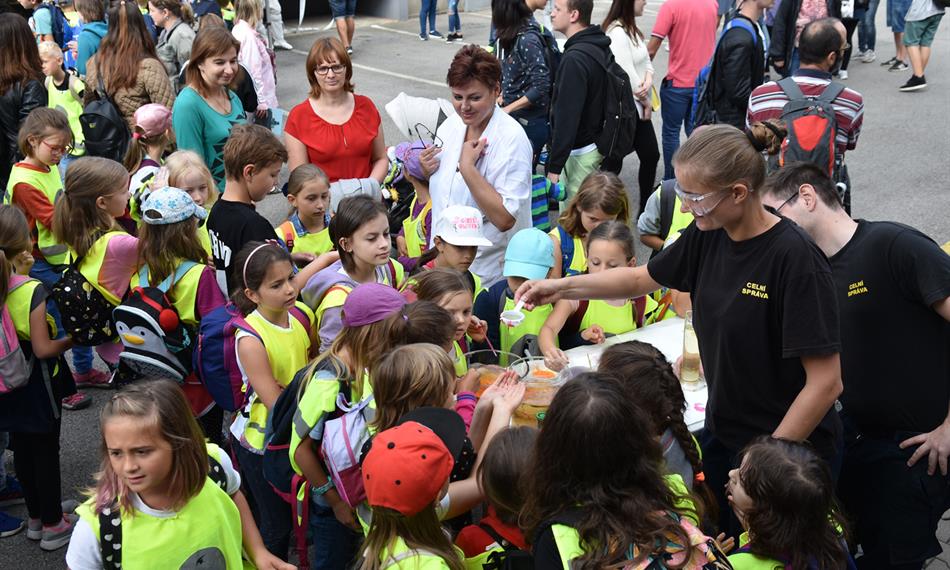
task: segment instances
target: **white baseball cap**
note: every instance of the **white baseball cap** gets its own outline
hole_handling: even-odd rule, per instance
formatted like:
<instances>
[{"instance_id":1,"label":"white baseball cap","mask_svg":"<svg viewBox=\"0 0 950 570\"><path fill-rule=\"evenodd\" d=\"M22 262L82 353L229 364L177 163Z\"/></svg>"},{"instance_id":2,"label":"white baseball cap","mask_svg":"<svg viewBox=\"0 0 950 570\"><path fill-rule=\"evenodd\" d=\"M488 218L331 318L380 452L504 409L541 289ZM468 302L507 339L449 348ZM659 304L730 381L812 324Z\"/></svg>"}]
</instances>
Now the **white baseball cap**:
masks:
<instances>
[{"instance_id":1,"label":"white baseball cap","mask_svg":"<svg viewBox=\"0 0 950 570\"><path fill-rule=\"evenodd\" d=\"M456 246L489 246L493 243L484 237L483 230L482 214L478 209L468 206L449 206L438 215L435 225L434 235L440 237L443 241Z\"/></svg>"}]
</instances>

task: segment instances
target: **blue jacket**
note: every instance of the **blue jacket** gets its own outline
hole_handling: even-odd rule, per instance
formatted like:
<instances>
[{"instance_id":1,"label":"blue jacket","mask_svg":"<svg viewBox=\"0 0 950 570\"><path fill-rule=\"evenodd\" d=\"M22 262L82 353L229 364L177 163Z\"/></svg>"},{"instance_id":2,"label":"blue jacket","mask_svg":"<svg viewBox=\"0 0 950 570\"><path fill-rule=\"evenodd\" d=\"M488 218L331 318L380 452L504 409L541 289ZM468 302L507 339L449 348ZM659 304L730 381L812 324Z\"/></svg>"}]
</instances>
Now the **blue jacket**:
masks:
<instances>
[{"instance_id":1,"label":"blue jacket","mask_svg":"<svg viewBox=\"0 0 950 570\"><path fill-rule=\"evenodd\" d=\"M107 23L104 21L95 21L84 25L78 37L76 69L80 76L84 77L86 74L86 63L97 51L102 39L106 34L107 30Z\"/></svg>"}]
</instances>

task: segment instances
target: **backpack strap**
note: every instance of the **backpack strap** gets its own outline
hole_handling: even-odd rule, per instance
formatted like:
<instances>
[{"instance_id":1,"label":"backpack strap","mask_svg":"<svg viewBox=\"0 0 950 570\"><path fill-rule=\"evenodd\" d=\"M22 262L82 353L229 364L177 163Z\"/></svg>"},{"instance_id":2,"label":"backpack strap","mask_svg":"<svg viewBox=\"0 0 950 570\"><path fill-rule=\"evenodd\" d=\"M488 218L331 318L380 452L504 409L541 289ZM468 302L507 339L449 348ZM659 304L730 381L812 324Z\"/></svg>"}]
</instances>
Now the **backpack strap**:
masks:
<instances>
[{"instance_id":1,"label":"backpack strap","mask_svg":"<svg viewBox=\"0 0 950 570\"><path fill-rule=\"evenodd\" d=\"M749 21L740 17L736 17L729 21L724 27L723 31L720 36L720 40L724 36L727 31L737 27L744 29L750 33L753 39L754 45L758 46L759 37L757 32Z\"/></svg>"},{"instance_id":2,"label":"backpack strap","mask_svg":"<svg viewBox=\"0 0 950 570\"><path fill-rule=\"evenodd\" d=\"M520 550L509 541L503 537L492 527L483 521L476 525L491 538L501 547L507 552Z\"/></svg>"},{"instance_id":3,"label":"backpack strap","mask_svg":"<svg viewBox=\"0 0 950 570\"><path fill-rule=\"evenodd\" d=\"M387 262L387 268L389 273L390 279L390 286L396 289L398 285L397 282L397 276L396 271L393 260L390 258Z\"/></svg>"},{"instance_id":4,"label":"backpack strap","mask_svg":"<svg viewBox=\"0 0 950 570\"><path fill-rule=\"evenodd\" d=\"M817 99L817 101L828 103L831 103L844 91L845 87L843 84L833 81L831 81Z\"/></svg>"},{"instance_id":5,"label":"backpack strap","mask_svg":"<svg viewBox=\"0 0 950 570\"><path fill-rule=\"evenodd\" d=\"M310 332L311 325L311 321L308 315L302 310L299 307L295 306L288 310L290 315L303 325L306 330Z\"/></svg>"},{"instance_id":6,"label":"backpack strap","mask_svg":"<svg viewBox=\"0 0 950 570\"><path fill-rule=\"evenodd\" d=\"M632 300L631 304L634 321L636 324L637 328L642 328L645 316L646 296L641 296Z\"/></svg>"},{"instance_id":7,"label":"backpack strap","mask_svg":"<svg viewBox=\"0 0 950 570\"><path fill-rule=\"evenodd\" d=\"M122 560L122 535L121 514L120 507L116 501L110 507L106 507L98 514L99 528L99 541L101 562L103 570L120 570Z\"/></svg>"},{"instance_id":8,"label":"backpack strap","mask_svg":"<svg viewBox=\"0 0 950 570\"><path fill-rule=\"evenodd\" d=\"M228 480L222 465L216 458L209 454L208 456L209 466L209 470L208 477L220 488L227 493Z\"/></svg>"},{"instance_id":9,"label":"backpack strap","mask_svg":"<svg viewBox=\"0 0 950 570\"><path fill-rule=\"evenodd\" d=\"M557 226L559 236L562 262L562 276L566 275L574 256L574 241L572 236L560 225Z\"/></svg>"},{"instance_id":10,"label":"backpack strap","mask_svg":"<svg viewBox=\"0 0 950 570\"><path fill-rule=\"evenodd\" d=\"M676 198L674 186L675 184L675 179L663 180L660 185L660 237L665 240L668 236L672 225Z\"/></svg>"},{"instance_id":11,"label":"backpack strap","mask_svg":"<svg viewBox=\"0 0 950 570\"><path fill-rule=\"evenodd\" d=\"M578 301L578 309L566 320L562 330L570 334L578 334L582 331L581 326L589 306L589 300L583 299Z\"/></svg>"},{"instance_id":12,"label":"backpack strap","mask_svg":"<svg viewBox=\"0 0 950 570\"><path fill-rule=\"evenodd\" d=\"M192 268L198 264L195 261L187 260L178 265L174 273L166 278L155 287L165 294ZM149 272L148 265L145 263L139 271L139 287L145 287L149 286L149 282L148 278Z\"/></svg>"},{"instance_id":13,"label":"backpack strap","mask_svg":"<svg viewBox=\"0 0 950 570\"><path fill-rule=\"evenodd\" d=\"M777 82L777 84L786 95L790 101L802 100L806 98L798 85L794 80L793 76L789 76Z\"/></svg>"},{"instance_id":14,"label":"backpack strap","mask_svg":"<svg viewBox=\"0 0 950 570\"><path fill-rule=\"evenodd\" d=\"M28 276L16 274L11 274L8 281L8 287L7 296L21 286L31 281L37 280Z\"/></svg>"},{"instance_id":15,"label":"backpack strap","mask_svg":"<svg viewBox=\"0 0 950 570\"><path fill-rule=\"evenodd\" d=\"M592 59L603 68L605 72L609 72L608 65L611 58L612 60L612 53L601 50L599 54L597 52L598 48L595 48L592 44L581 43L571 47L582 53L583 53Z\"/></svg>"},{"instance_id":16,"label":"backpack strap","mask_svg":"<svg viewBox=\"0 0 950 570\"><path fill-rule=\"evenodd\" d=\"M76 82L78 81L78 77L72 73L67 72L68 89L73 96L76 100L81 102L82 98L80 94L76 89Z\"/></svg>"}]
</instances>

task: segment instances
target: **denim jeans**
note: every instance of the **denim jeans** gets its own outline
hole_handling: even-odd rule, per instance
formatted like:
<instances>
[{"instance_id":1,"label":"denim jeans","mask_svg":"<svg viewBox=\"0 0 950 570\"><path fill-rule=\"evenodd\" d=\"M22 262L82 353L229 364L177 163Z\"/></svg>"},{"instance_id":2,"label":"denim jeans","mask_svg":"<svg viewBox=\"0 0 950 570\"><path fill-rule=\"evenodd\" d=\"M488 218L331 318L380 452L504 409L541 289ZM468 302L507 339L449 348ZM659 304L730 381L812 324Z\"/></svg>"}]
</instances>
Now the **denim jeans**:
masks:
<instances>
[{"instance_id":1,"label":"denim jeans","mask_svg":"<svg viewBox=\"0 0 950 570\"><path fill-rule=\"evenodd\" d=\"M352 568L356 559L362 538L362 534L349 529L337 520L331 507L320 497L314 497L311 501L310 507L309 522L313 551L311 566L314 570L338 570Z\"/></svg>"},{"instance_id":2,"label":"denim jeans","mask_svg":"<svg viewBox=\"0 0 950 570\"><path fill-rule=\"evenodd\" d=\"M448 5L448 31L449 33L462 31L458 9L459 0L449 0Z\"/></svg>"},{"instance_id":3,"label":"denim jeans","mask_svg":"<svg viewBox=\"0 0 950 570\"><path fill-rule=\"evenodd\" d=\"M858 28L858 42L860 51L874 50L876 43L876 36L875 17L881 0L870 0L869 5L860 22Z\"/></svg>"},{"instance_id":4,"label":"denim jeans","mask_svg":"<svg viewBox=\"0 0 950 570\"><path fill-rule=\"evenodd\" d=\"M427 36L429 31L436 31L436 16L437 0L422 0L419 16L420 26L420 35ZM426 27L426 19L428 19L428 31Z\"/></svg>"},{"instance_id":5,"label":"denim jeans","mask_svg":"<svg viewBox=\"0 0 950 570\"><path fill-rule=\"evenodd\" d=\"M52 288L62 277L62 272L44 260L36 259L30 271L30 276L41 281L50 293ZM93 352L91 347L79 346L73 346L72 351L74 373L81 374L88 373L92 369L93 359ZM62 327L62 320L60 312L55 302L50 299L47 305L48 314L53 317L57 328L57 338L62 338L65 334Z\"/></svg>"},{"instance_id":6,"label":"denim jeans","mask_svg":"<svg viewBox=\"0 0 950 570\"><path fill-rule=\"evenodd\" d=\"M693 87L685 88L673 87L670 80L664 79L661 84L660 92L662 124L662 140L664 163L664 180L674 178L675 174L672 163L672 159L680 144L680 128L685 128L687 137L692 133L691 120Z\"/></svg>"},{"instance_id":7,"label":"denim jeans","mask_svg":"<svg viewBox=\"0 0 950 570\"><path fill-rule=\"evenodd\" d=\"M540 153L547 140L549 132L549 123L546 115L533 118L523 118L515 116L516 119L523 128L531 143L533 154L533 164L536 165L538 161Z\"/></svg>"}]
</instances>

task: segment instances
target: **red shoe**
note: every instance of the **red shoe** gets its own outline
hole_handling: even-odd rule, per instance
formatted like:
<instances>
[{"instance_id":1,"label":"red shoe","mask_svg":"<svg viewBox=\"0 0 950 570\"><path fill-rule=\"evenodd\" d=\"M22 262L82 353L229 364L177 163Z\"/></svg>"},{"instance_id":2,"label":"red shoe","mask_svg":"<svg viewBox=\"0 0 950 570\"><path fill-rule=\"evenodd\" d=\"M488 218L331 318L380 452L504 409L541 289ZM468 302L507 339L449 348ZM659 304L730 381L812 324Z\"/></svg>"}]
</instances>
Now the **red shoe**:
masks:
<instances>
[{"instance_id":1,"label":"red shoe","mask_svg":"<svg viewBox=\"0 0 950 570\"><path fill-rule=\"evenodd\" d=\"M73 378L77 388L112 388L112 375L93 368L85 373L73 373Z\"/></svg>"},{"instance_id":2,"label":"red shoe","mask_svg":"<svg viewBox=\"0 0 950 570\"><path fill-rule=\"evenodd\" d=\"M75 394L67 397L62 400L62 405L64 409L71 410L79 410L91 406L92 402L91 398L87 395L81 392Z\"/></svg>"}]
</instances>

